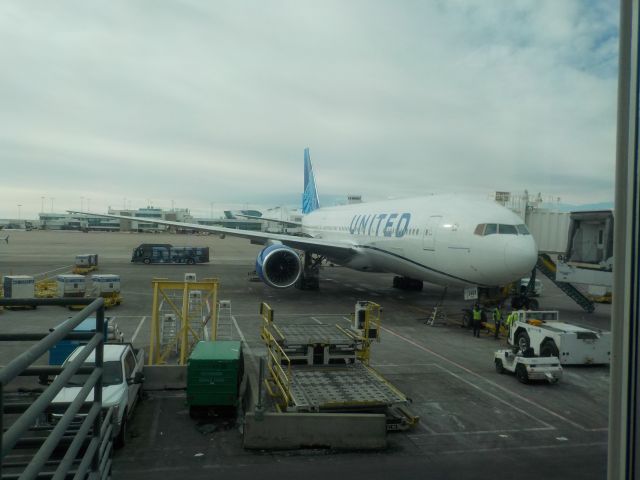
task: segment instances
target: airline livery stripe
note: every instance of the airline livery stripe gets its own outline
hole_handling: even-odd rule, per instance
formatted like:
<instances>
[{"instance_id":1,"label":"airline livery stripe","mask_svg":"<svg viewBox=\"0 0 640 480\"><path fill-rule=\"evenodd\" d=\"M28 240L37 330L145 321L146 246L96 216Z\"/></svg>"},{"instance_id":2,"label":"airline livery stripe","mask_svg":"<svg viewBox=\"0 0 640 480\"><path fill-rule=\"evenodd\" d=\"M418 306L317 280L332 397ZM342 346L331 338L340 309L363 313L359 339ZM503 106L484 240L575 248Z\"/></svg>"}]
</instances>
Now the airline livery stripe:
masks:
<instances>
[{"instance_id":1,"label":"airline livery stripe","mask_svg":"<svg viewBox=\"0 0 640 480\"><path fill-rule=\"evenodd\" d=\"M478 284L477 282L470 281L466 279L432 268L410 259L392 252L386 250L371 246L363 245L358 245L357 248L370 249L398 258L430 271L437 273L444 276L464 282L470 284L470 285L487 286L487 285Z\"/></svg>"}]
</instances>

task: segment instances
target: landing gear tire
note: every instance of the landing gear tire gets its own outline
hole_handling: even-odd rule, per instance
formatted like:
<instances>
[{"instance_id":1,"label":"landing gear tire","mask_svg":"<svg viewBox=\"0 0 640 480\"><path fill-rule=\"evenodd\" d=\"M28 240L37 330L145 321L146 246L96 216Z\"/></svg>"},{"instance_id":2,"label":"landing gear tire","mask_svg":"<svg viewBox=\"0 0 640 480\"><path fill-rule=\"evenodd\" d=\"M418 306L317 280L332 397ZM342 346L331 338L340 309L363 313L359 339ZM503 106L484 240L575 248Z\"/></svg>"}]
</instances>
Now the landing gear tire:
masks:
<instances>
[{"instance_id":1,"label":"landing gear tire","mask_svg":"<svg viewBox=\"0 0 640 480\"><path fill-rule=\"evenodd\" d=\"M559 357L559 351L554 341L552 340L547 340L541 345L540 350L540 357Z\"/></svg>"},{"instance_id":2,"label":"landing gear tire","mask_svg":"<svg viewBox=\"0 0 640 480\"><path fill-rule=\"evenodd\" d=\"M495 368L497 373L499 374L503 374L505 371L502 360L498 359L496 359L495 362Z\"/></svg>"},{"instance_id":3,"label":"landing gear tire","mask_svg":"<svg viewBox=\"0 0 640 480\"><path fill-rule=\"evenodd\" d=\"M521 383L526 384L529 382L528 374L527 373L526 368L521 364L517 364L515 372L516 376Z\"/></svg>"},{"instance_id":4,"label":"landing gear tire","mask_svg":"<svg viewBox=\"0 0 640 480\"><path fill-rule=\"evenodd\" d=\"M402 290L415 291L423 291L423 281L410 278L406 277L396 276L393 279L392 287L398 289Z\"/></svg>"}]
</instances>

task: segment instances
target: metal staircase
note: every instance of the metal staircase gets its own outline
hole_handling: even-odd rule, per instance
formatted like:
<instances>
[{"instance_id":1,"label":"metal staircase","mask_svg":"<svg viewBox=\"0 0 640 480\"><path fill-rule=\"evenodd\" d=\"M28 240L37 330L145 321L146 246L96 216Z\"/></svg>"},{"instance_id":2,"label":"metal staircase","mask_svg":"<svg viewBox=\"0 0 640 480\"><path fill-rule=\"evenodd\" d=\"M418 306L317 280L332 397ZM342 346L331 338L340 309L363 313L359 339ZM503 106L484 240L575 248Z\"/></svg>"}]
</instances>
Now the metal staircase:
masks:
<instances>
[{"instance_id":1,"label":"metal staircase","mask_svg":"<svg viewBox=\"0 0 640 480\"><path fill-rule=\"evenodd\" d=\"M546 254L540 254L537 263L537 268L568 296L587 312L592 313L595 309L594 303L570 283L557 281L556 278L556 265L552 259Z\"/></svg>"},{"instance_id":2,"label":"metal staircase","mask_svg":"<svg viewBox=\"0 0 640 480\"><path fill-rule=\"evenodd\" d=\"M231 300L219 300L218 305L217 325L216 334L216 340L233 340L233 327L231 315Z\"/></svg>"}]
</instances>

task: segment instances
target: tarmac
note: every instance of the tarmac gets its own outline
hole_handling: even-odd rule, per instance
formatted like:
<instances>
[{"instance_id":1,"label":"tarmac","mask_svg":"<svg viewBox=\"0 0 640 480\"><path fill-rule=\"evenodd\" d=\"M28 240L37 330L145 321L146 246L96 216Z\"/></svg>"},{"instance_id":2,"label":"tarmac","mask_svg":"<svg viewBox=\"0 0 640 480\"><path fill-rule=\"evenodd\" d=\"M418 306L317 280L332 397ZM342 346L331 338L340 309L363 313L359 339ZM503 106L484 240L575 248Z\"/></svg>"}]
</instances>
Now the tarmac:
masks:
<instances>
[{"instance_id":1,"label":"tarmac","mask_svg":"<svg viewBox=\"0 0 640 480\"><path fill-rule=\"evenodd\" d=\"M445 298L446 319L434 326L424 324L432 308L443 296L443 288L426 284L423 292L409 292L392 289L392 274L369 274L331 266L322 267L319 291L277 290L247 279L261 247L240 239L195 235L13 231L7 244L0 245L0 275L48 275L70 271L76 254L99 253L99 272L121 275L123 304L107 311L134 346L148 349L152 295L151 280L154 276L182 281L185 272L195 272L199 279L213 277L220 279L219 299L230 300L235 338L243 341L252 363L265 352L260 336L261 319L258 312L260 302L267 302L274 309L276 319L334 324L346 321L358 300L371 300L383 306L382 341L373 345L371 365L411 400L410 410L421 418L415 429L387 434L387 449L374 452L351 452L317 448L277 451L251 451L242 448L242 424L232 417L216 417L196 420L190 419L183 391L149 392L137 409L129 427L130 437L125 448L114 453L113 479L140 479L155 475L194 479L222 476L229 478L329 478L336 476L355 478L431 478L435 479L560 478L606 479L609 366L565 367L563 379L556 385L519 383L515 377L494 372L493 352L507 344L484 331L479 339L461 326L461 309L466 306L461 289L448 289ZM146 265L130 263L132 249L143 242L211 247L211 263L198 265ZM611 306L599 304L592 315L584 312L544 277L541 309L560 310L562 321L609 330ZM70 316L62 307L41 307L34 311L5 311L0 314L0 332L44 332ZM2 344L0 362L5 365L25 344Z\"/></svg>"}]
</instances>

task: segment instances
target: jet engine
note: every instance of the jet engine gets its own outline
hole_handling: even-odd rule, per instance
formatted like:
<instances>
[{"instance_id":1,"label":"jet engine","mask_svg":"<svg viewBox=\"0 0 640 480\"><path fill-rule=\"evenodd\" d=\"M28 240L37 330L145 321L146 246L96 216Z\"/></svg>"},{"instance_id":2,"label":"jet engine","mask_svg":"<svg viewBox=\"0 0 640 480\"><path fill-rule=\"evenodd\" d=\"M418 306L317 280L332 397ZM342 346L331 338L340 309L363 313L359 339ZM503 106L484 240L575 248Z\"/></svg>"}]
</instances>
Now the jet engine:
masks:
<instances>
[{"instance_id":1,"label":"jet engine","mask_svg":"<svg viewBox=\"0 0 640 480\"><path fill-rule=\"evenodd\" d=\"M299 254L293 249L281 244L274 244L263 249L258 255L256 262L256 272L259 278L265 283L271 287L276 288L288 288L294 285L299 279L303 269L302 263Z\"/></svg>"}]
</instances>

